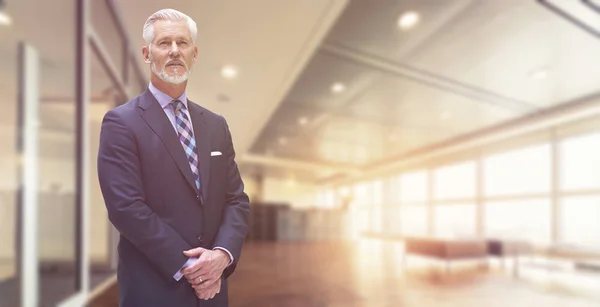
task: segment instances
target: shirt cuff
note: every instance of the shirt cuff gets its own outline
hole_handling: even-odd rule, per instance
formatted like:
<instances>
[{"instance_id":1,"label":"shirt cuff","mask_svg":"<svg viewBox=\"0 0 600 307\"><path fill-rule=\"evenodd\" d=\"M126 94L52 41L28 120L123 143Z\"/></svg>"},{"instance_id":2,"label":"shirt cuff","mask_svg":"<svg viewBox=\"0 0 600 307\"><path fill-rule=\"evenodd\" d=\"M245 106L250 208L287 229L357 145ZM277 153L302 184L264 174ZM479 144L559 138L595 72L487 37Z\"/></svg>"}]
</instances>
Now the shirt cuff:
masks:
<instances>
[{"instance_id":1,"label":"shirt cuff","mask_svg":"<svg viewBox=\"0 0 600 307\"><path fill-rule=\"evenodd\" d=\"M232 264L234 261L234 259L232 255L226 248L220 247L215 247L212 249L219 249L224 251L229 255L230 259L230 264L229 262L228 266Z\"/></svg>"},{"instance_id":2,"label":"shirt cuff","mask_svg":"<svg viewBox=\"0 0 600 307\"><path fill-rule=\"evenodd\" d=\"M187 261L181 268L178 272L177 271L173 277L173 278L178 281L183 277L183 273L181 273L182 270L187 267L194 263L199 258L191 257L193 258L189 258Z\"/></svg>"}]
</instances>

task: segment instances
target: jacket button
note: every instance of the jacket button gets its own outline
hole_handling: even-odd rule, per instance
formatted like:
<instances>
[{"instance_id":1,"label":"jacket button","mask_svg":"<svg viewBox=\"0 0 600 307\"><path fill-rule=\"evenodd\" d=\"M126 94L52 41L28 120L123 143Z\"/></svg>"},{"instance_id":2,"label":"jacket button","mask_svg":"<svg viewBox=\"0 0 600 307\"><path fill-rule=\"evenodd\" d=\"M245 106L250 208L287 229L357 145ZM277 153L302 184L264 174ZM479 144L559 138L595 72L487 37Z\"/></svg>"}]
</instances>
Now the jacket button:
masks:
<instances>
[{"instance_id":1,"label":"jacket button","mask_svg":"<svg viewBox=\"0 0 600 307\"><path fill-rule=\"evenodd\" d=\"M202 234L200 234L197 238L198 241L201 242L203 241L202 236Z\"/></svg>"}]
</instances>

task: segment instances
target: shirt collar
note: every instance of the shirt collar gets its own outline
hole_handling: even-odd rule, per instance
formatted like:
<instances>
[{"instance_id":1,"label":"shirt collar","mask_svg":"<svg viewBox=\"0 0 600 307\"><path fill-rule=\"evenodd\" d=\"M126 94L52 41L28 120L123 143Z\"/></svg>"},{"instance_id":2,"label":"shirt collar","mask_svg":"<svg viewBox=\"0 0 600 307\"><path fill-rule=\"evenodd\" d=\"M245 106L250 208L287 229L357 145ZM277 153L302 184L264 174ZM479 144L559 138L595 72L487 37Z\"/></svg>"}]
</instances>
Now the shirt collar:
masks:
<instances>
[{"instance_id":1,"label":"shirt collar","mask_svg":"<svg viewBox=\"0 0 600 307\"><path fill-rule=\"evenodd\" d=\"M157 88L150 81L149 85L149 89L150 91L159 103L163 109L169 106L169 105L174 99ZM186 108L188 107L186 94L185 90L181 96L176 99L180 100L183 103Z\"/></svg>"}]
</instances>

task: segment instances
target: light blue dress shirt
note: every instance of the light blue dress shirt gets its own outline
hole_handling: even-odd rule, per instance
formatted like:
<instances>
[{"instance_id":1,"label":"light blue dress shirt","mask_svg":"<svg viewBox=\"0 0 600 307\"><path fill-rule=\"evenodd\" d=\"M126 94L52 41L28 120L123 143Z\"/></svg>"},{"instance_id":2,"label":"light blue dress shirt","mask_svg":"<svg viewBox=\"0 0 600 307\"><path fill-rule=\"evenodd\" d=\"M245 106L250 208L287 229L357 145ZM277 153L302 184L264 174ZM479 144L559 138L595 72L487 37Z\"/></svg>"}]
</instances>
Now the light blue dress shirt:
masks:
<instances>
[{"instance_id":1,"label":"light blue dress shirt","mask_svg":"<svg viewBox=\"0 0 600 307\"><path fill-rule=\"evenodd\" d=\"M149 90L157 100L170 121L172 125L177 133L176 116L174 111L170 104L174 99L168 95L158 89L150 82L149 86ZM185 91L180 97L176 98L181 101L186 107L182 110L187 116L190 121L191 128L193 132L193 125L191 117L188 110L188 103ZM198 258L193 257L188 260L179 271L175 273L174 278L179 281L183 276L181 270L194 263ZM213 249L219 249L224 251L228 254L230 258L230 262L229 264L233 263L234 259L231 253L226 249L222 247L216 247ZM200 160L199 163L203 163Z\"/></svg>"}]
</instances>

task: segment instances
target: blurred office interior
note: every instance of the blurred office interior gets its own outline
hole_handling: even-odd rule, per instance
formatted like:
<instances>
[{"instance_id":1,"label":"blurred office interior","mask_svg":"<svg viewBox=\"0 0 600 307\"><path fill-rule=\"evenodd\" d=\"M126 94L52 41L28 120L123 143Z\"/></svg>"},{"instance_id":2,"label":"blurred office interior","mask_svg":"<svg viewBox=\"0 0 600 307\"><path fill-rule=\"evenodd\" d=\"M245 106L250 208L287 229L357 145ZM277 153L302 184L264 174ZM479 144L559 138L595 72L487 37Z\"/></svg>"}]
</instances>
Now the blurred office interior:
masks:
<instances>
[{"instance_id":1,"label":"blurred office interior","mask_svg":"<svg viewBox=\"0 0 600 307\"><path fill-rule=\"evenodd\" d=\"M101 121L107 111L141 93L149 83L149 69L141 57L142 25L150 14L168 6L190 15L197 22L200 56L188 83L187 97L228 119L240 168L252 206L251 228L237 272L231 277L229 294L231 307L274 306L577 306L600 306L600 85L600 1L590 0L231 0L209 1L175 0L0 0L0 16L0 144L0 306L117 306L116 273L118 235L108 220L97 178L96 159Z\"/></svg>"}]
</instances>

